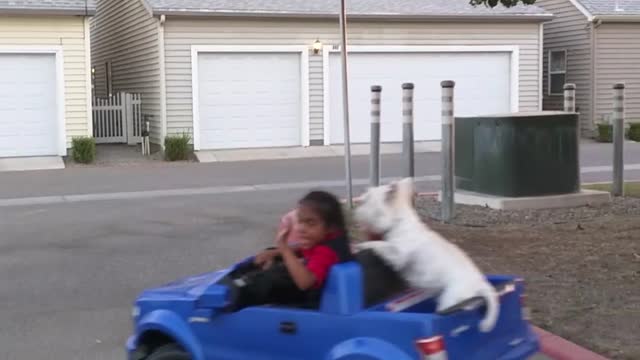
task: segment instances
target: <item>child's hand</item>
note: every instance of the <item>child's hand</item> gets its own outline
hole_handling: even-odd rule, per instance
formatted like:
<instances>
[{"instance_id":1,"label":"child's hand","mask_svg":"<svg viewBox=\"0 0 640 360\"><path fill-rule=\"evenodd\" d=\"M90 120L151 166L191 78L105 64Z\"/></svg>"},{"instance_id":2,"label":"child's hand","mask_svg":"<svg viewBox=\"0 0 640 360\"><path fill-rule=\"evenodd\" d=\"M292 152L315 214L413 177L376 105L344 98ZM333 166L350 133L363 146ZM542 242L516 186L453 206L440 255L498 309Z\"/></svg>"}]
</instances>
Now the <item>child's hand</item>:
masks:
<instances>
[{"instance_id":1,"label":"child's hand","mask_svg":"<svg viewBox=\"0 0 640 360\"><path fill-rule=\"evenodd\" d=\"M261 267L266 270L267 269L273 264L274 260L274 258L279 254L278 250L272 249L270 250L266 250L256 255L255 259L254 260L254 264Z\"/></svg>"},{"instance_id":2,"label":"child's hand","mask_svg":"<svg viewBox=\"0 0 640 360\"><path fill-rule=\"evenodd\" d=\"M278 233L276 237L276 242L278 249L282 250L289 249L288 242L287 244L287 239L292 229L292 225L288 223L288 225L282 228Z\"/></svg>"}]
</instances>

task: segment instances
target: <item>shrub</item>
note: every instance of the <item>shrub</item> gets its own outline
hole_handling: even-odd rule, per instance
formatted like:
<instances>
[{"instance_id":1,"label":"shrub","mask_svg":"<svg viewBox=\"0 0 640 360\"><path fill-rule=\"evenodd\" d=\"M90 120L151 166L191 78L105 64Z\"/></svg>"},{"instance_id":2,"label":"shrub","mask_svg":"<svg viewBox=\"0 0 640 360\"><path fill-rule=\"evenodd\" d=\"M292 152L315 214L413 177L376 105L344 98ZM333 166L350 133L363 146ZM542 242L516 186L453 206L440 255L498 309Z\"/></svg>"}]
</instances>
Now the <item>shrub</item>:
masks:
<instances>
[{"instance_id":1,"label":"shrub","mask_svg":"<svg viewBox=\"0 0 640 360\"><path fill-rule=\"evenodd\" d=\"M165 138L165 156L166 160L170 161L187 160L189 156L190 152L190 147L189 143L192 137L185 133L181 135L170 135Z\"/></svg>"},{"instance_id":2,"label":"shrub","mask_svg":"<svg viewBox=\"0 0 640 360\"><path fill-rule=\"evenodd\" d=\"M94 162L96 155L96 144L94 138L84 137L76 137L72 139L72 156L74 161L78 163L88 164Z\"/></svg>"},{"instance_id":3,"label":"shrub","mask_svg":"<svg viewBox=\"0 0 640 360\"><path fill-rule=\"evenodd\" d=\"M629 140L640 142L640 122L629 123L629 129L628 136Z\"/></svg>"},{"instance_id":4,"label":"shrub","mask_svg":"<svg viewBox=\"0 0 640 360\"><path fill-rule=\"evenodd\" d=\"M612 142L613 132L613 128L612 124L602 123L597 125L598 129L597 141L601 142Z\"/></svg>"}]
</instances>

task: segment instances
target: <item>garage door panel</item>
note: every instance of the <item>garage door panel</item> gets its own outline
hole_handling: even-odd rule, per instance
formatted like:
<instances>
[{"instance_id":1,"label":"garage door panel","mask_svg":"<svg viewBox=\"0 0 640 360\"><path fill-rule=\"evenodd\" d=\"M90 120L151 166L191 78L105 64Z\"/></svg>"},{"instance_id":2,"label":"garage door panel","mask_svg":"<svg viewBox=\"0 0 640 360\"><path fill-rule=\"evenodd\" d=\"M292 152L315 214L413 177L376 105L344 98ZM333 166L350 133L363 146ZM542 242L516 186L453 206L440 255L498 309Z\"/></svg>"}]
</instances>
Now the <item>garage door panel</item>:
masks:
<instances>
[{"instance_id":1,"label":"garage door panel","mask_svg":"<svg viewBox=\"0 0 640 360\"><path fill-rule=\"evenodd\" d=\"M58 131L57 126L56 85L56 77L55 54L0 54L0 157L53 155L57 154Z\"/></svg>"},{"instance_id":2,"label":"garage door panel","mask_svg":"<svg viewBox=\"0 0 640 360\"><path fill-rule=\"evenodd\" d=\"M398 142L402 140L402 120L401 111L402 83L411 82L416 85L414 92L414 138L419 141L441 139L440 109L441 103L441 94L440 81L450 79L456 81L456 115L466 115L510 111L510 81L509 76L510 58L508 53L352 53L349 58L351 139L355 143L367 143L370 138L370 85L383 85L381 112L381 141L386 142ZM341 83L341 69L338 55L333 53L330 57L330 134L332 143L343 143Z\"/></svg>"},{"instance_id":3,"label":"garage door panel","mask_svg":"<svg viewBox=\"0 0 640 360\"><path fill-rule=\"evenodd\" d=\"M300 55L295 53L208 53L199 55L200 119L200 149L267 147L274 146L292 146L301 144L301 98Z\"/></svg>"}]
</instances>

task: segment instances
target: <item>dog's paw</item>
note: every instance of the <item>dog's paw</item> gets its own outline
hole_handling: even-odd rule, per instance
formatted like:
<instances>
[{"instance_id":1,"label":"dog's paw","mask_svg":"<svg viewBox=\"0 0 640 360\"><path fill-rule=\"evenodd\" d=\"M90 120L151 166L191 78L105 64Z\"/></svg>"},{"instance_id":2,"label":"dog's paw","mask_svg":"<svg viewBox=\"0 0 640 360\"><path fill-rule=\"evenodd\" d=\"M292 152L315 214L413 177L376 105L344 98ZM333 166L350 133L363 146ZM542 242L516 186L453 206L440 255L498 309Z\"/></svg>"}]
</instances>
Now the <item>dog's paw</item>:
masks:
<instances>
[{"instance_id":1,"label":"dog's paw","mask_svg":"<svg viewBox=\"0 0 640 360\"><path fill-rule=\"evenodd\" d=\"M355 252L359 252L365 250L371 249L376 245L371 243L373 242L367 241L358 243L352 245L352 247Z\"/></svg>"}]
</instances>

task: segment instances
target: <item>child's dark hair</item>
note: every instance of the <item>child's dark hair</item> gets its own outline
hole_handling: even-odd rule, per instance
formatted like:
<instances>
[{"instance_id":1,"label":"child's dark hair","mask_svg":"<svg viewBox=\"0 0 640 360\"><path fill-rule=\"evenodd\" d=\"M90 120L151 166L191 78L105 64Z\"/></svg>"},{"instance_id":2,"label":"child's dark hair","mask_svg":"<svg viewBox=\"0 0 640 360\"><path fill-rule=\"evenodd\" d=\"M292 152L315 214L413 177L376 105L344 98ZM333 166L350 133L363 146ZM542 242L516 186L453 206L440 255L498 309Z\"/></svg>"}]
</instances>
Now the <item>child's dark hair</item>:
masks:
<instances>
[{"instance_id":1,"label":"child's dark hair","mask_svg":"<svg viewBox=\"0 0 640 360\"><path fill-rule=\"evenodd\" d=\"M335 228L337 230L347 233L345 219L341 203L334 195L325 191L312 191L299 201L299 205L308 206L319 215L327 227Z\"/></svg>"}]
</instances>

